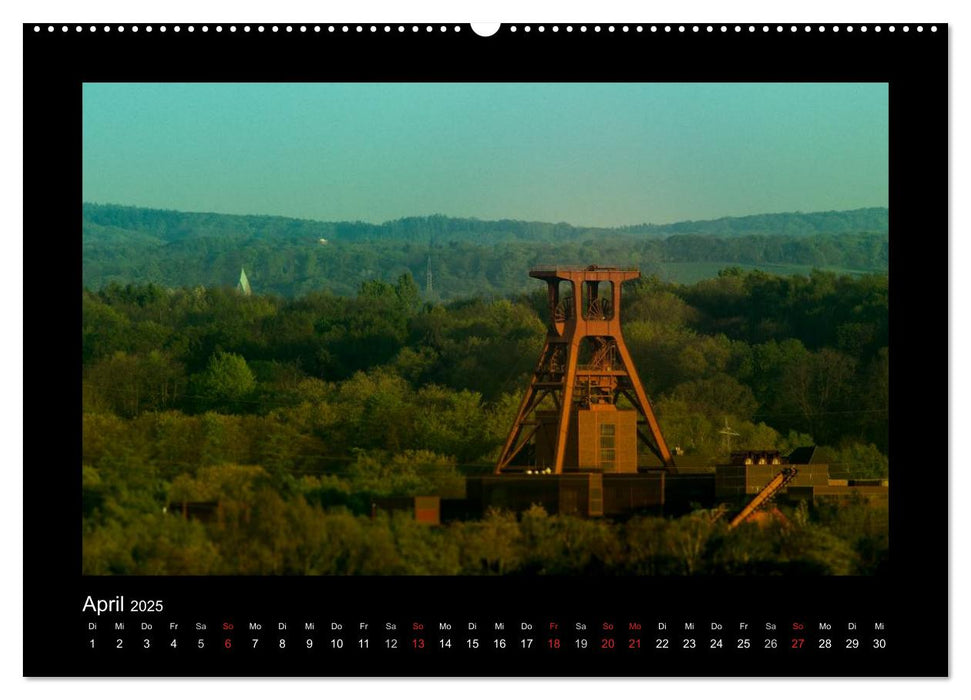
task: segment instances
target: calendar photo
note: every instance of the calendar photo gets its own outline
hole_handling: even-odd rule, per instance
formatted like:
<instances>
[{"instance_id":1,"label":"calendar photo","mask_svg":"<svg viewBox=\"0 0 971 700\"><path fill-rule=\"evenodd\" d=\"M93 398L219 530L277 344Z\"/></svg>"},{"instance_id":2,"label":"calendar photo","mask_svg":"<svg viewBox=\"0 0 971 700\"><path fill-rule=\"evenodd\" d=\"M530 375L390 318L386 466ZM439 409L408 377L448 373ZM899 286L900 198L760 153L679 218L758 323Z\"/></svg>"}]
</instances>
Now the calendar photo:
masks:
<instances>
[{"instance_id":1,"label":"calendar photo","mask_svg":"<svg viewBox=\"0 0 971 700\"><path fill-rule=\"evenodd\" d=\"M81 495L82 573L87 576L869 576L885 572L889 559L889 91L887 82L85 82L82 88Z\"/></svg>"}]
</instances>

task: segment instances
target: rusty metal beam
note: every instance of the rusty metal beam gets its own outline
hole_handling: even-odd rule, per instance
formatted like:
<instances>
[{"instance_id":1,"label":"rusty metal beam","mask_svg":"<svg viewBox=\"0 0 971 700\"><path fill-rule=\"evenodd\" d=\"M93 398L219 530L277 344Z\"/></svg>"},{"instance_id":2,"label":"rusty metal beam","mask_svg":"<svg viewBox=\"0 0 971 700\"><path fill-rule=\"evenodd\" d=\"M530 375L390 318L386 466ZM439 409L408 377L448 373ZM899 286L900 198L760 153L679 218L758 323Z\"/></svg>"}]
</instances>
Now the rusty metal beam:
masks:
<instances>
[{"instance_id":1,"label":"rusty metal beam","mask_svg":"<svg viewBox=\"0 0 971 700\"><path fill-rule=\"evenodd\" d=\"M515 457L529 441L539 428L541 424L537 423L534 423L532 428L525 437L518 442L509 452L505 459L505 461L500 463L499 469L502 469L509 465Z\"/></svg>"}]
</instances>

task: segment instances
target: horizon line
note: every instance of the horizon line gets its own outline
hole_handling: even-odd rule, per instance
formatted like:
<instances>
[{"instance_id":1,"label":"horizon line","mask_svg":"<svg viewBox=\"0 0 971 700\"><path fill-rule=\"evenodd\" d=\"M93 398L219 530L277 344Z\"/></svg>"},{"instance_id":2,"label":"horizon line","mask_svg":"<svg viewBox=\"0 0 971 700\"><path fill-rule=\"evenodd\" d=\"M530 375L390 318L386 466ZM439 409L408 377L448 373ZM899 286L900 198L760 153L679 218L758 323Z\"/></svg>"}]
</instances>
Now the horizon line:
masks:
<instances>
[{"instance_id":1,"label":"horizon line","mask_svg":"<svg viewBox=\"0 0 971 700\"><path fill-rule=\"evenodd\" d=\"M577 224L564 221L547 221L535 219L518 219L510 217L497 218L482 218L474 216L463 216L439 213L407 215L378 222L361 219L322 219L282 214L221 212L217 211L197 211L111 202L82 201L82 205L139 209L186 214L266 218L278 218L319 223L343 223L382 226L398 221L438 217L449 219L488 222L513 221L569 226L573 228L618 229L651 226L661 227L675 224L719 221L727 219L741 219L759 216L767 216L791 214L802 215L855 212L864 210L881 209L889 211L889 205L874 205L843 209L801 210L760 212L737 215L725 215L711 218L695 219L680 219L664 222L644 222L614 225L588 224Z\"/></svg>"}]
</instances>

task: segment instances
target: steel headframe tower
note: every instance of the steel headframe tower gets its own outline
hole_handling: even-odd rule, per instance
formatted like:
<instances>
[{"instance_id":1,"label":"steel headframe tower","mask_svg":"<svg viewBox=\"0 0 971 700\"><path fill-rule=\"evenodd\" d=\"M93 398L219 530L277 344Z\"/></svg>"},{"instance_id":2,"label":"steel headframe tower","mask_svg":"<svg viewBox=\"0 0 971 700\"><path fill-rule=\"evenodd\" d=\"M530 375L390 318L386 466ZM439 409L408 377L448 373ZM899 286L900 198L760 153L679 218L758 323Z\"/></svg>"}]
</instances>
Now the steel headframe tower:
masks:
<instances>
[{"instance_id":1,"label":"steel headframe tower","mask_svg":"<svg viewBox=\"0 0 971 700\"><path fill-rule=\"evenodd\" d=\"M673 459L662 435L653 410L638 376L623 338L620 325L621 283L640 277L636 268L551 266L530 269L529 275L547 282L550 322L544 348L496 466L496 473L522 471L522 467L511 465L514 459L538 432L546 431L549 437L550 469L557 474L563 473L568 437L571 433L571 416L576 416L579 409L614 408L619 397L624 396L637 412L636 434L666 467L674 466ZM555 410L536 410L548 396ZM574 440L577 426L572 426Z\"/></svg>"}]
</instances>

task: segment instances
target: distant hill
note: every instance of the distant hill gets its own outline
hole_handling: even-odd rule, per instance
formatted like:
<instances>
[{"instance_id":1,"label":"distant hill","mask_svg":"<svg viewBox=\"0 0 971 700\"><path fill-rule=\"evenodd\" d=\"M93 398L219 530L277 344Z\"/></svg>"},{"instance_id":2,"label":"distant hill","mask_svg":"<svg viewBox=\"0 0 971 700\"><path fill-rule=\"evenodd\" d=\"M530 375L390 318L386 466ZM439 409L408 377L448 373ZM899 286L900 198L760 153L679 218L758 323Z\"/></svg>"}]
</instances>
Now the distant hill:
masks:
<instances>
[{"instance_id":1,"label":"distant hill","mask_svg":"<svg viewBox=\"0 0 971 700\"><path fill-rule=\"evenodd\" d=\"M440 216L412 217L376 224L361 222L326 222L280 217L196 213L85 203L82 220L84 286L95 290L110 283L151 282L173 287L232 285L244 266L255 290L291 296L324 289L340 294L353 294L363 280L377 278L389 280L408 272L424 287L429 256L433 266L432 298L445 299L473 295L504 295L534 288L525 271L536 263L591 264L630 264L639 266L643 273L684 280L712 274L720 266L762 267L780 272L801 271L815 267L863 272L886 270L889 212L885 207L833 212L771 214L613 228L576 227L568 224L506 220L491 221Z\"/></svg>"},{"instance_id":2,"label":"distant hill","mask_svg":"<svg viewBox=\"0 0 971 700\"><path fill-rule=\"evenodd\" d=\"M887 208L878 207L841 211L833 211L806 213L801 212L751 215L742 217L725 217L713 220L687 221L661 225L645 224L621 229L627 232L648 235L660 235L695 234L717 236L773 235L800 236L852 233L864 231L887 234L889 230L889 212Z\"/></svg>"},{"instance_id":3,"label":"distant hill","mask_svg":"<svg viewBox=\"0 0 971 700\"><path fill-rule=\"evenodd\" d=\"M387 241L444 243L454 241L493 243L512 241L539 241L586 240L607 235L619 235L663 237L688 234L733 237L749 235L772 235L803 236L862 232L888 233L889 213L888 208L868 208L845 211L765 214L663 224L645 224L614 228L578 227L564 223L532 222L506 219L494 221L441 216L409 217L377 224L361 222L327 222L271 216L235 215L185 212L85 203L83 207L83 220L86 226L119 231L137 231L168 243L195 237L227 237L234 240L277 240L324 239L347 242L370 242Z\"/></svg>"}]
</instances>

